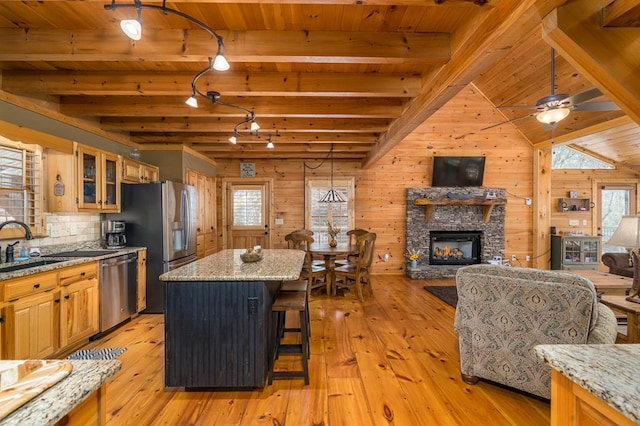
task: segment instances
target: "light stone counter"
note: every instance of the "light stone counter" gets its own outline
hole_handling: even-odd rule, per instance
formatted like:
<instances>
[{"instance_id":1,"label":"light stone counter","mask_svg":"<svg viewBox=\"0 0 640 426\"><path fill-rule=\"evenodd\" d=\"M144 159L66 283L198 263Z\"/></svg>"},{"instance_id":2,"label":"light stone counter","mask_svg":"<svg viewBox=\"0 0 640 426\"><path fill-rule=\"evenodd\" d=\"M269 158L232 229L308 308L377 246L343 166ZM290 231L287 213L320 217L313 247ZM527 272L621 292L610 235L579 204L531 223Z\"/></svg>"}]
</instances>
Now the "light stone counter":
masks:
<instances>
[{"instance_id":1,"label":"light stone counter","mask_svg":"<svg viewBox=\"0 0 640 426\"><path fill-rule=\"evenodd\" d=\"M280 249L263 249L263 259L257 262L245 263L240 259L240 254L247 250L243 249L235 250L224 250L163 274L159 278L163 281L253 281L258 280L269 281L292 280L298 279L304 262L305 252L300 250Z\"/></svg>"},{"instance_id":2,"label":"light stone counter","mask_svg":"<svg viewBox=\"0 0 640 426\"><path fill-rule=\"evenodd\" d=\"M117 373L121 367L120 361L116 360L90 361L79 361L69 360L74 367L69 375L53 386L34 398L0 421L1 426L15 425L20 426L28 425L32 426L47 425L53 425L94 392L106 383L108 379Z\"/></svg>"},{"instance_id":3,"label":"light stone counter","mask_svg":"<svg viewBox=\"0 0 640 426\"><path fill-rule=\"evenodd\" d=\"M637 366L640 359L640 344L616 344L612 345L540 345L535 348L538 355L545 359L552 367L597 397L622 413L636 423L640 424L640 377Z\"/></svg>"}]
</instances>

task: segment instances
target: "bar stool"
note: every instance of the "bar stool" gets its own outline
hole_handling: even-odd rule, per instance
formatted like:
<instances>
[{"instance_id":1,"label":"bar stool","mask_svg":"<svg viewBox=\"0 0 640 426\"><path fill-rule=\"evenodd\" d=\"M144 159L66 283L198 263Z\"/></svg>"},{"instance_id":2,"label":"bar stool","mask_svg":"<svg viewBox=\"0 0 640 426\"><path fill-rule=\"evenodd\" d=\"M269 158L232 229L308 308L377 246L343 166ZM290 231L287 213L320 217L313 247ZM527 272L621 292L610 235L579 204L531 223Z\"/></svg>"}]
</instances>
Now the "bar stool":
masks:
<instances>
[{"instance_id":1,"label":"bar stool","mask_svg":"<svg viewBox=\"0 0 640 426\"><path fill-rule=\"evenodd\" d=\"M274 378L289 378L300 377L304 378L305 385L309 385L308 364L308 358L310 355L308 331L307 300L306 293L288 291L290 292L279 292L274 301L272 307L272 315L277 326L275 341L275 348L269 368L269 378L268 383L272 384ZM296 344L282 344L281 341L285 330L284 326L286 319L286 313L298 311L300 322L300 327L285 329L289 332L299 332L301 336L300 343ZM275 362L281 354L301 354L302 370L284 371L274 371L275 367Z\"/></svg>"},{"instance_id":2,"label":"bar stool","mask_svg":"<svg viewBox=\"0 0 640 426\"><path fill-rule=\"evenodd\" d=\"M307 332L309 339L311 335L310 323L309 300L309 291L308 280L297 280L295 281L285 281L284 280L279 292L300 292L306 294L306 308L305 312L306 316ZM282 332L297 331L297 329L290 330L284 328L284 325L279 325L280 328L284 331Z\"/></svg>"}]
</instances>

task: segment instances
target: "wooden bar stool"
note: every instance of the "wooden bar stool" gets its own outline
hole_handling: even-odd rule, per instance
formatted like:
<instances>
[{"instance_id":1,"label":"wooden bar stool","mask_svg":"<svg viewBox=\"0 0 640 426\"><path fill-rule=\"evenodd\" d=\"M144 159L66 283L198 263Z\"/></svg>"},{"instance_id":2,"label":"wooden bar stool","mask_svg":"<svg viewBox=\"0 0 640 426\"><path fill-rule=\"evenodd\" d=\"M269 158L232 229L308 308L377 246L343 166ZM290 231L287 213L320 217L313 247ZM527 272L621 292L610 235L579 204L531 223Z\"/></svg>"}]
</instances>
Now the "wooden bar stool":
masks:
<instances>
[{"instance_id":1,"label":"wooden bar stool","mask_svg":"<svg viewBox=\"0 0 640 426\"><path fill-rule=\"evenodd\" d=\"M284 281L280 289L280 292L300 292L306 294L306 310L305 312L306 316L307 332L309 339L311 335L310 324L309 299L309 289L308 280L299 280L295 281ZM295 331L297 330L290 330L286 329L282 325L283 332Z\"/></svg>"},{"instance_id":2,"label":"wooden bar stool","mask_svg":"<svg viewBox=\"0 0 640 426\"><path fill-rule=\"evenodd\" d=\"M309 385L308 364L308 358L310 355L308 330L307 301L306 293L300 292L279 292L272 306L272 314L277 325L277 329L275 335L275 349L270 363L268 384L272 384L274 378L289 378L300 377L304 378L305 385ZM284 326L286 319L286 312L298 311L300 322L300 328L286 328L287 332L299 332L301 336L299 344L280 344L285 330ZM302 370L284 371L275 371L275 362L281 354L301 354Z\"/></svg>"}]
</instances>

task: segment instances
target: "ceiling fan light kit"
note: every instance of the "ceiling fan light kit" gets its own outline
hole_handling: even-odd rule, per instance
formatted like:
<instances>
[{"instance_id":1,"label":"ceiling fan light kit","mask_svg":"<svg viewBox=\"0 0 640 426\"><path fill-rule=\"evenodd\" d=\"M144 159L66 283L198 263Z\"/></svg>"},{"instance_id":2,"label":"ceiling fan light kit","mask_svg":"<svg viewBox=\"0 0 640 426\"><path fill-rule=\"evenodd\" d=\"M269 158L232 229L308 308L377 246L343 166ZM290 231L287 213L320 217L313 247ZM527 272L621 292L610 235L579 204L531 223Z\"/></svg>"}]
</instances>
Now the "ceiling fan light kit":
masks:
<instances>
[{"instance_id":1,"label":"ceiling fan light kit","mask_svg":"<svg viewBox=\"0 0 640 426\"><path fill-rule=\"evenodd\" d=\"M570 109L565 107L557 107L559 108L549 109L545 110L536 115L536 119L540 122L546 124L553 124L558 122L562 120L568 116L570 112Z\"/></svg>"},{"instance_id":2,"label":"ceiling fan light kit","mask_svg":"<svg viewBox=\"0 0 640 426\"><path fill-rule=\"evenodd\" d=\"M241 110L247 114L245 119L234 126L234 133L229 139L229 143L236 144L238 136L247 136L252 134L256 134L260 127L256 121L254 112L240 106L220 101L220 92L209 91L205 94L197 89L197 83L198 79L212 70L221 71L226 71L230 69L230 65L224 54L223 37L216 33L212 28L195 18L178 10L170 8L166 6L166 0L163 0L162 5L149 4L145 4L140 0L133 0L133 4L122 3L116 4L116 0L112 0L112 2L104 5L104 10L114 10L122 8L134 8L137 12L137 19L128 19L122 20L120 24L121 28L126 35L133 40L140 40L142 36L141 13L142 9L151 9L159 11L163 13L170 13L181 17L199 26L217 40L217 52L215 58L209 57L209 62L208 66L194 76L191 84L192 88L192 95L188 97L185 101L187 105L193 108L198 108L197 94L210 100L213 104L217 104ZM240 130L240 127L245 124L250 124L250 132ZM273 144L269 138L268 148L273 148Z\"/></svg>"}]
</instances>

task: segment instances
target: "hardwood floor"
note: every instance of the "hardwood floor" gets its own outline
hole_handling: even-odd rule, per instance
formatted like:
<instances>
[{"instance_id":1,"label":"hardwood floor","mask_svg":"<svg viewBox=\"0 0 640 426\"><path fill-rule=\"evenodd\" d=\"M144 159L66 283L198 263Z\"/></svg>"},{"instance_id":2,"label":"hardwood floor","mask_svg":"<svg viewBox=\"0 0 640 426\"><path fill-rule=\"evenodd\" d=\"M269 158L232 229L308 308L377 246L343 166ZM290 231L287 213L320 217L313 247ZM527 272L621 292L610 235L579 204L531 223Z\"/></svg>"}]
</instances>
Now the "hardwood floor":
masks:
<instances>
[{"instance_id":1,"label":"hardwood floor","mask_svg":"<svg viewBox=\"0 0 640 426\"><path fill-rule=\"evenodd\" d=\"M427 280L411 280L403 276L373 276L375 298L368 297L362 305L352 293L332 298L323 295L312 298L310 303L312 327L310 370L311 383L306 387L301 379L277 380L270 386L250 391L185 392L181 389L164 389L163 320L162 315L142 315L105 337L88 344L85 349L127 346L128 350L119 357L123 368L107 385L107 420L109 425L317 425L548 425L550 420L550 403L480 381L475 387L464 383L460 379L457 337L453 330L454 309L424 290L423 285L453 285L453 279ZM282 356L278 364L282 369L294 361Z\"/></svg>"}]
</instances>

